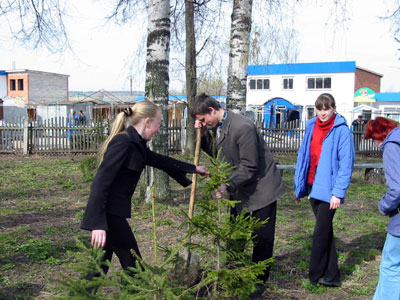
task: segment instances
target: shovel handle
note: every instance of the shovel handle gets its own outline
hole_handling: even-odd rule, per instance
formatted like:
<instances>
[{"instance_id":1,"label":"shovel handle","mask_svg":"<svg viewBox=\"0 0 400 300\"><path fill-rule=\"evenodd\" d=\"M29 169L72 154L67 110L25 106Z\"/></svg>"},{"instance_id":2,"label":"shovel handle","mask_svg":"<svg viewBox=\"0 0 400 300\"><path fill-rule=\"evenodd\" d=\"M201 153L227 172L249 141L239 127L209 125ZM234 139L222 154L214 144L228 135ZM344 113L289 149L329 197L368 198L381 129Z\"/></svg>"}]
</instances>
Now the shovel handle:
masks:
<instances>
[{"instance_id":1,"label":"shovel handle","mask_svg":"<svg viewBox=\"0 0 400 300\"><path fill-rule=\"evenodd\" d=\"M193 217L193 210L194 206L195 196L197 185L197 174L193 173L192 177L192 181L190 198L188 215L190 219ZM194 165L198 167L200 154L201 138L201 128L197 128L196 139L196 144L194 161Z\"/></svg>"}]
</instances>

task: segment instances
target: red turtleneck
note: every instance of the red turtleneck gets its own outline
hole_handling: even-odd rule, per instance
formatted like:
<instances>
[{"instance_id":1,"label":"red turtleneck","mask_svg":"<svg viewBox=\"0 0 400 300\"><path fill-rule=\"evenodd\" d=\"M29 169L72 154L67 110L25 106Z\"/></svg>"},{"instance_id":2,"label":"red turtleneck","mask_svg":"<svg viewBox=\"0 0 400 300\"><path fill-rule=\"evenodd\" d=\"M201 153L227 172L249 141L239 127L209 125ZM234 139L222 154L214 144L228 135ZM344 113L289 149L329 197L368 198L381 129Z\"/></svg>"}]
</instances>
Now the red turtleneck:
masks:
<instances>
[{"instance_id":1,"label":"red turtleneck","mask_svg":"<svg viewBox=\"0 0 400 300\"><path fill-rule=\"evenodd\" d=\"M323 142L325 138L328 134L330 130L333 126L336 114L332 114L334 115L326 122L322 123L318 117L317 119L312 136L312 139L310 145L310 164L308 173L307 184L313 184L321 152Z\"/></svg>"}]
</instances>

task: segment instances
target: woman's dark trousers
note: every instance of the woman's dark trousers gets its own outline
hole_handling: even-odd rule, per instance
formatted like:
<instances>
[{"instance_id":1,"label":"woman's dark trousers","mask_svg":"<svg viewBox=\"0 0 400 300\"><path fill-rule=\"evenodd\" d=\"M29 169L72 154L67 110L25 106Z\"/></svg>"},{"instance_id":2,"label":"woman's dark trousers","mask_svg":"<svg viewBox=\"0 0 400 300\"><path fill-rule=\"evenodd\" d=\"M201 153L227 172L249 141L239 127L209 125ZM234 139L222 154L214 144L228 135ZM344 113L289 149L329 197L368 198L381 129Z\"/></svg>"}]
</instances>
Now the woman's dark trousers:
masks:
<instances>
[{"instance_id":1,"label":"woman's dark trousers","mask_svg":"<svg viewBox=\"0 0 400 300\"><path fill-rule=\"evenodd\" d=\"M254 231L253 239L254 245L252 259L253 262L257 262L262 261L268 259L272 257L273 251L275 232L276 216L277 202L275 201L267 206L252 212L251 213L252 216L262 221L266 220L268 219L267 223L262 226ZM270 269L269 265L262 276L257 277L261 280L265 282L268 280ZM232 208L231 213L233 216L237 216L236 210Z\"/></svg>"},{"instance_id":2,"label":"woman's dark trousers","mask_svg":"<svg viewBox=\"0 0 400 300\"><path fill-rule=\"evenodd\" d=\"M340 272L338 266L338 259L333 234L333 227L332 222L336 210L329 210L330 203L311 198L310 201L316 220L314 231L309 270L309 276L311 284L317 284L320 278L324 277L325 281L334 281L336 282L340 280Z\"/></svg>"},{"instance_id":3,"label":"woman's dark trousers","mask_svg":"<svg viewBox=\"0 0 400 300\"><path fill-rule=\"evenodd\" d=\"M136 240L128 223L126 219L124 218L109 214L107 214L107 219L108 229L106 233L106 241L105 245L103 249L105 253L103 257L103 261L107 260L111 261L113 253L115 253L119 259L121 265L123 269L127 270L128 267L135 267L136 261L135 256L131 253L131 249L135 251L138 256L141 257L138 246ZM90 280L91 278L101 276L97 273L87 274L86 279ZM108 267L103 264L102 268L105 273L107 273ZM130 275L133 275L133 271L129 271Z\"/></svg>"}]
</instances>

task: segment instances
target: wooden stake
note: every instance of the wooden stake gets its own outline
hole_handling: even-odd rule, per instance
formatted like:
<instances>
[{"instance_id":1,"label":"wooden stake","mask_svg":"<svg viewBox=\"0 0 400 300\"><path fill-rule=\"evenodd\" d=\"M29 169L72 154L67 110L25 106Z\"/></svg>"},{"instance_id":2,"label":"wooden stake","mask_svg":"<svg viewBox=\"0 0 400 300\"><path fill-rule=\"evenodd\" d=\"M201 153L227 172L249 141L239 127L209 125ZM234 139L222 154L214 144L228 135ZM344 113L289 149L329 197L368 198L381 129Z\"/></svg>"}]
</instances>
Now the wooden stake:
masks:
<instances>
[{"instance_id":1,"label":"wooden stake","mask_svg":"<svg viewBox=\"0 0 400 300\"><path fill-rule=\"evenodd\" d=\"M196 190L197 186L197 173L193 173L192 177L192 181L190 199L189 205L188 214L189 219L192 219L193 215L194 206ZM199 162L200 153L201 139L201 128L198 128L197 131L196 144L194 161L194 165L198 166ZM187 246L186 249L185 253L186 259L186 268L190 268L189 267L191 260L191 255L190 246ZM191 237L189 234L188 239L188 243L192 242L191 241Z\"/></svg>"},{"instance_id":2,"label":"wooden stake","mask_svg":"<svg viewBox=\"0 0 400 300\"><path fill-rule=\"evenodd\" d=\"M192 177L192 181L190 199L189 206L188 215L190 219L193 217L193 212L194 206L195 196L197 185L197 173L193 173ZM198 166L199 162L200 153L201 139L201 128L198 128L197 131L196 144L194 161L194 165Z\"/></svg>"}]
</instances>

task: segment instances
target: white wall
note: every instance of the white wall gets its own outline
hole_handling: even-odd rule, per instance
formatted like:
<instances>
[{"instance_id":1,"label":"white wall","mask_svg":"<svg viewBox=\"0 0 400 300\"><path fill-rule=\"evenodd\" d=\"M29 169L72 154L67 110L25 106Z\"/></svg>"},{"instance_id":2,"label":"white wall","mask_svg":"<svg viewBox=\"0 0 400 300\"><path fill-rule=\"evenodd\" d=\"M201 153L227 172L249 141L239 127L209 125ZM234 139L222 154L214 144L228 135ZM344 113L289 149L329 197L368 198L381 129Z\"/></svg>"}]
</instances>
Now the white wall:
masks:
<instances>
[{"instance_id":1,"label":"white wall","mask_svg":"<svg viewBox=\"0 0 400 300\"><path fill-rule=\"evenodd\" d=\"M29 72L28 78L29 82L29 101L33 101L39 103L46 103L64 100L67 100L68 94L68 76L59 74L41 73Z\"/></svg>"},{"instance_id":2,"label":"white wall","mask_svg":"<svg viewBox=\"0 0 400 300\"><path fill-rule=\"evenodd\" d=\"M296 105L303 105L303 121L307 116L307 107L314 107L315 101L319 95L326 92L332 94L336 102L337 112L344 116L346 119L348 124L350 124L352 120L352 114L354 94L355 73L336 73L330 74L301 74L279 75L248 76L247 83L247 105L262 105L269 100L276 97L284 98ZM331 77L331 89L323 89L307 90L307 81L308 77ZM256 78L270 78L270 90L249 90L249 81ZM283 90L283 78L289 78L293 78L293 90Z\"/></svg>"},{"instance_id":3,"label":"white wall","mask_svg":"<svg viewBox=\"0 0 400 300\"><path fill-rule=\"evenodd\" d=\"M58 118L60 117L65 119L66 118L68 114L68 110L67 106L63 105L65 106L39 106L36 108L37 120L45 122L43 121L49 120L54 118Z\"/></svg>"},{"instance_id":4,"label":"white wall","mask_svg":"<svg viewBox=\"0 0 400 300\"><path fill-rule=\"evenodd\" d=\"M3 98L7 96L7 76L5 75L0 75L0 98Z\"/></svg>"},{"instance_id":5,"label":"white wall","mask_svg":"<svg viewBox=\"0 0 400 300\"><path fill-rule=\"evenodd\" d=\"M27 118L27 110L24 104L24 100L19 99L5 98L3 104L3 120L6 122L18 122L16 121L22 118Z\"/></svg>"}]
</instances>

